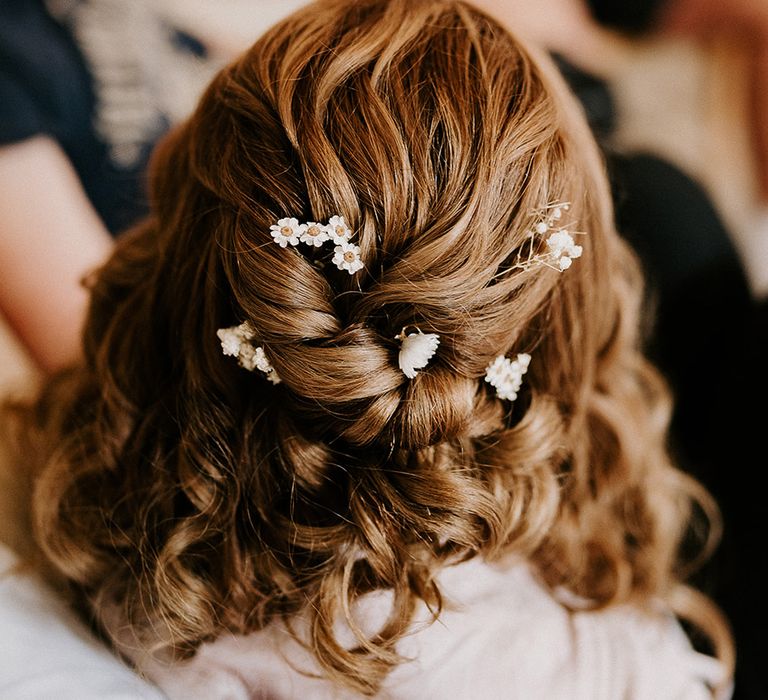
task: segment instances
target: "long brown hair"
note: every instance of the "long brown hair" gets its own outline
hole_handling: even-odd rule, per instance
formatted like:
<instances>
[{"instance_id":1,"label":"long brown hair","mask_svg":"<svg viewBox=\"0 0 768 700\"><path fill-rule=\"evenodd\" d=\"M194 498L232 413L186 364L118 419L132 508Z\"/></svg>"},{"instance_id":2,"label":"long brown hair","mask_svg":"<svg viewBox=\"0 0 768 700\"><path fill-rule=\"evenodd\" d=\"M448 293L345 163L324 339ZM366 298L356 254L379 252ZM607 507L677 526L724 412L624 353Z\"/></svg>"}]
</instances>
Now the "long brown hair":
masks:
<instances>
[{"instance_id":1,"label":"long brown hair","mask_svg":"<svg viewBox=\"0 0 768 700\"><path fill-rule=\"evenodd\" d=\"M120 239L112 259L94 276L83 365L52 380L29 416L42 449L34 505L37 539L48 560L91 604L96 615L116 604L130 623L183 654L226 631L244 634L302 610L311 618L309 643L326 675L364 693L374 693L398 658L395 648L419 599L440 609L436 574L442 567L477 555L490 559L512 551L528 560L549 588L565 587L597 607L664 597L707 629L729 659L728 634L707 599L685 592L680 548L699 504L712 511L706 493L671 465L664 444L671 402L666 387L639 350L641 280L635 258L614 231L609 194L599 155L580 114L552 69L491 20L460 2L432 0L326 0L280 23L214 80L191 119L166 138L153 157L151 218ZM585 232L583 256L563 275L544 266L522 271L513 264L529 239L532 211L554 200L571 202L569 216ZM304 247L282 249L270 239L270 225L283 216L321 222L341 213L356 232L366 269L354 275L340 272ZM376 588L393 591L393 613L384 629L352 650L337 643L331 627L361 595ZM283 382L273 387L259 372L247 373L221 351L215 331L248 320ZM534 357L519 397L513 404L500 400L482 377L492 358L522 352ZM406 326L440 334L439 351L412 381L397 369L397 333Z\"/></svg>"}]
</instances>

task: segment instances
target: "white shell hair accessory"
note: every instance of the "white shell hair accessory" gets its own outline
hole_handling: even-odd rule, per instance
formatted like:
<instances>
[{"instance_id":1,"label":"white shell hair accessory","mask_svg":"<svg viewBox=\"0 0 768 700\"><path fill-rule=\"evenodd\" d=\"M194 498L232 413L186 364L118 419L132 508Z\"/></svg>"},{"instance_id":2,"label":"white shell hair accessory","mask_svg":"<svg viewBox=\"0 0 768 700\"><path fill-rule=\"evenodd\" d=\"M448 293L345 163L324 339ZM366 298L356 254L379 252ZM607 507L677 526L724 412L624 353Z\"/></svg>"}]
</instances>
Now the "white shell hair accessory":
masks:
<instances>
[{"instance_id":1,"label":"white shell hair accessory","mask_svg":"<svg viewBox=\"0 0 768 700\"><path fill-rule=\"evenodd\" d=\"M499 398L503 400L515 401L522 384L523 378L527 371L532 357L525 353L519 353L514 361L502 355L496 357L492 363L486 368L485 381L494 387Z\"/></svg>"},{"instance_id":2,"label":"white shell hair accessory","mask_svg":"<svg viewBox=\"0 0 768 700\"><path fill-rule=\"evenodd\" d=\"M406 334L406 328L402 328L401 333L394 337L401 342L401 346L398 358L399 367L407 378L412 379L418 374L418 370L426 367L436 351L439 344L439 334L424 334L418 328L416 333Z\"/></svg>"},{"instance_id":3,"label":"white shell hair accessory","mask_svg":"<svg viewBox=\"0 0 768 700\"><path fill-rule=\"evenodd\" d=\"M281 381L276 371L267 358L263 348L259 346L254 346L251 342L255 337L255 331L248 321L237 326L218 329L217 336L221 342L223 355L236 357L240 366L249 371L257 369L264 374L272 384L279 384Z\"/></svg>"}]
</instances>

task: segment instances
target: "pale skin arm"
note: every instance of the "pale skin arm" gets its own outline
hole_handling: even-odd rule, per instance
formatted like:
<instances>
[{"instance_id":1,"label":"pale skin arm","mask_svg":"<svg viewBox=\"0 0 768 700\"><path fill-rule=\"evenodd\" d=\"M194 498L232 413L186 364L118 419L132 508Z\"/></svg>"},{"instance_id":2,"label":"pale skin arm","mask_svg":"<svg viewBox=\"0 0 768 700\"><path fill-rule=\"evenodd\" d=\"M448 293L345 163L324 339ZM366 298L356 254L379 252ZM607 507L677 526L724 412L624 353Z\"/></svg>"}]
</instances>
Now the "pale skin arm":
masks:
<instances>
[{"instance_id":1,"label":"pale skin arm","mask_svg":"<svg viewBox=\"0 0 768 700\"><path fill-rule=\"evenodd\" d=\"M80 354L80 339L89 296L80 282L84 275L104 262L112 249L112 239L87 197L69 160L58 144L50 138L38 136L17 144L0 147L0 309L37 363L45 371L53 371L77 359Z\"/></svg>"}]
</instances>

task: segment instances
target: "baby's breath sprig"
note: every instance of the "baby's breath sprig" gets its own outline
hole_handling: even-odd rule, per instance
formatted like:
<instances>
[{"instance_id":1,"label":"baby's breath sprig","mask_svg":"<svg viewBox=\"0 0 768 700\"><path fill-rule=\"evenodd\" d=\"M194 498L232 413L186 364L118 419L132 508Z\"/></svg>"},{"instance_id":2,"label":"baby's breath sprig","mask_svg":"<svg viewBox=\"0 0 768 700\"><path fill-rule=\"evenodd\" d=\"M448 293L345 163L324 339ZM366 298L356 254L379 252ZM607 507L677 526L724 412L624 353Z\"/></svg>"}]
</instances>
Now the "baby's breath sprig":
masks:
<instances>
[{"instance_id":1,"label":"baby's breath sprig","mask_svg":"<svg viewBox=\"0 0 768 700\"><path fill-rule=\"evenodd\" d=\"M512 402L516 400L518 392L522 386L523 378L527 371L532 357L526 353L521 353L513 360L501 355L496 357L492 363L486 368L485 381L495 388L498 398Z\"/></svg>"},{"instance_id":2,"label":"baby's breath sprig","mask_svg":"<svg viewBox=\"0 0 768 700\"><path fill-rule=\"evenodd\" d=\"M240 325L217 330L217 335L221 343L223 354L237 358L238 364L248 371L260 370L272 384L279 384L281 380L266 355L263 348L252 343L256 336L256 332L249 322L245 321Z\"/></svg>"},{"instance_id":3,"label":"baby's breath sprig","mask_svg":"<svg viewBox=\"0 0 768 700\"><path fill-rule=\"evenodd\" d=\"M527 256L523 258L520 254L512 269L528 270L539 265L543 265L562 273L571 266L574 259L581 257L583 250L582 246L576 245L573 236L585 234L581 232L568 230L569 224L562 224L563 212L567 212L570 208L570 202L553 203L533 212L534 221L529 233L527 244ZM545 250L537 253L542 239L545 243Z\"/></svg>"}]
</instances>

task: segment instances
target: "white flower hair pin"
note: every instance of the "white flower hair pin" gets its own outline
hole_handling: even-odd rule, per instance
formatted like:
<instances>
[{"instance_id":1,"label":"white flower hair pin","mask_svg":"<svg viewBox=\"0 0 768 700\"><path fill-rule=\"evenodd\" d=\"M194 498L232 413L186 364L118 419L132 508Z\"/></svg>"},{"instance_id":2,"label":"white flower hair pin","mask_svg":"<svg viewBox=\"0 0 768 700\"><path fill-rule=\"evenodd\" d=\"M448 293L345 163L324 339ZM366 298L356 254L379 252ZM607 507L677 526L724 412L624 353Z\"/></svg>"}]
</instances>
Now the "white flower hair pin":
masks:
<instances>
[{"instance_id":1,"label":"white flower hair pin","mask_svg":"<svg viewBox=\"0 0 768 700\"><path fill-rule=\"evenodd\" d=\"M426 367L436 351L439 344L439 334L424 334L418 329L413 333L406 334L406 328L403 328L400 334L394 337L401 343L398 359L399 367L407 378L412 379L418 374L418 370Z\"/></svg>"},{"instance_id":2,"label":"white flower hair pin","mask_svg":"<svg viewBox=\"0 0 768 700\"><path fill-rule=\"evenodd\" d=\"M217 336L221 342L223 355L236 357L240 366L249 371L260 370L272 384L279 384L281 381L276 371L269 361L262 347L253 345L251 341L255 338L256 334L251 324L247 321L237 326L217 330Z\"/></svg>"},{"instance_id":3,"label":"white flower hair pin","mask_svg":"<svg viewBox=\"0 0 768 700\"><path fill-rule=\"evenodd\" d=\"M495 358L493 362L486 367L485 381L495 388L497 394L502 400L515 401L522 384L523 378L527 371L532 357L525 353L519 353L514 361L502 355Z\"/></svg>"},{"instance_id":4,"label":"white flower hair pin","mask_svg":"<svg viewBox=\"0 0 768 700\"><path fill-rule=\"evenodd\" d=\"M345 221L344 216L337 215L330 218L328 224L322 224L315 222L299 223L298 219L290 217L282 218L270 227L270 233L274 241L283 248L290 246L297 246L302 243L318 249L327 241L332 241L335 245L332 262L340 270L353 275L364 267L360 254L360 248L351 242L354 234Z\"/></svg>"},{"instance_id":5,"label":"white flower hair pin","mask_svg":"<svg viewBox=\"0 0 768 700\"><path fill-rule=\"evenodd\" d=\"M534 223L529 233L528 250L527 257L518 256L518 261L511 267L526 270L539 265L544 265L560 272L567 270L572 264L573 260L581 257L583 250L582 246L576 245L573 235L584 235L583 232L572 231L568 229L569 224L562 224L563 213L570 209L570 202L553 203L533 212ZM538 242L544 238L546 249L538 254L534 252L539 247Z\"/></svg>"}]
</instances>

